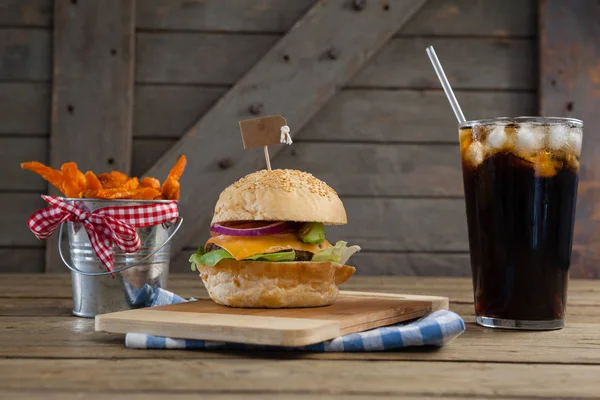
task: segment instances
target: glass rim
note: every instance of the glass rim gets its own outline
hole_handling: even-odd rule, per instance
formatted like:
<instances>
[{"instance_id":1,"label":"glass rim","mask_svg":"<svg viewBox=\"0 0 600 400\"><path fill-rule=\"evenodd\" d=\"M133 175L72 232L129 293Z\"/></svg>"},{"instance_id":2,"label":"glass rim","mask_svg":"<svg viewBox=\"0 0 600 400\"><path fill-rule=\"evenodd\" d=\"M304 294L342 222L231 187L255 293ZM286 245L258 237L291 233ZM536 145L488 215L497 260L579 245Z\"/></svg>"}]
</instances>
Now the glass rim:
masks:
<instances>
[{"instance_id":1,"label":"glass rim","mask_svg":"<svg viewBox=\"0 0 600 400\"><path fill-rule=\"evenodd\" d=\"M507 125L511 123L532 123L541 125L560 124L568 123L577 127L583 127L583 121L579 119L567 117L550 117L528 116L519 116L517 117L500 117L488 119L483 119L466 121L463 123L459 123L459 128L465 128L475 126L498 124L503 124Z\"/></svg>"}]
</instances>

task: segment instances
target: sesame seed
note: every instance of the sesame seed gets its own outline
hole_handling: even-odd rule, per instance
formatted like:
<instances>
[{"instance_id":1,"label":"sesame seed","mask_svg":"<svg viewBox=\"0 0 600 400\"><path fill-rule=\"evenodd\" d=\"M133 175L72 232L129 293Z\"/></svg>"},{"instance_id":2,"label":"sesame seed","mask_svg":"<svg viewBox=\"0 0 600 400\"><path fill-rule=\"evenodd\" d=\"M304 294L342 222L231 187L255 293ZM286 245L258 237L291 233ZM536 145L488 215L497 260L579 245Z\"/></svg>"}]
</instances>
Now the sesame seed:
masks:
<instances>
[{"instance_id":1,"label":"sesame seed","mask_svg":"<svg viewBox=\"0 0 600 400\"><path fill-rule=\"evenodd\" d=\"M245 191L257 191L265 189L275 190L279 189L288 192L293 192L298 189L307 189L312 193L324 197L331 198L332 195L337 195L335 191L324 182L316 178L310 173L294 170L283 169L285 170L261 170L246 176L231 185L234 189L241 189Z\"/></svg>"}]
</instances>

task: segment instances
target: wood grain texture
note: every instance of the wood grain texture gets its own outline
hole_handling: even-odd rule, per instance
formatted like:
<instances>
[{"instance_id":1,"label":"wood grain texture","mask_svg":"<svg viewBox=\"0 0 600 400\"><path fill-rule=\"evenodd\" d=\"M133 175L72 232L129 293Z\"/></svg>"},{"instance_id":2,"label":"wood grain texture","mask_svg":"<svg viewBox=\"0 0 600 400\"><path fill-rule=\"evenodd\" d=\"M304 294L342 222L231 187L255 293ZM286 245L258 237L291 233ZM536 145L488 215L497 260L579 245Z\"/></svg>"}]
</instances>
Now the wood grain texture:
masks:
<instances>
[{"instance_id":1,"label":"wood grain texture","mask_svg":"<svg viewBox=\"0 0 600 400\"><path fill-rule=\"evenodd\" d=\"M447 101L442 91L384 90L357 90L347 89L342 91L323 107L298 135L299 139L349 141L456 142L457 136L451 129L455 124L454 118L447 106ZM138 137L178 137L202 115L227 91L227 87L167 86L139 85L135 88L134 131ZM0 127L0 133L17 134L47 134L49 130L49 105L50 91L47 83L0 83L0 98L6 106L0 110L0 117L4 123ZM527 115L535 113L535 95L530 93L478 92L457 92L457 96L466 112L474 118L483 118L499 115ZM425 108L428 115L421 114Z\"/></svg>"},{"instance_id":2,"label":"wood grain texture","mask_svg":"<svg viewBox=\"0 0 600 400\"><path fill-rule=\"evenodd\" d=\"M60 298L20 298L16 300L0 297L0 316L21 317L72 317L71 312L73 307L73 303L72 299ZM600 311L597 306L574 305L570 305L566 318L568 327L572 324L582 324L600 323ZM473 303L457 301L450 304L450 309L458 314L470 324L470 327L478 327L474 324L471 324L475 320ZM468 328L467 336L479 330L472 328ZM28 320L19 318L19 324ZM203 292L201 297L205 298L209 295ZM359 276L352 279L358 278L360 284L361 277ZM60 340L57 336L52 340ZM88 326L93 327L93 323ZM18 319L12 319L13 322Z\"/></svg>"},{"instance_id":3,"label":"wood grain texture","mask_svg":"<svg viewBox=\"0 0 600 400\"><path fill-rule=\"evenodd\" d=\"M441 277L437 278L427 277L358 276L352 278L340 287L344 290L353 290L396 293L421 294L448 297L454 301L472 303L473 297L471 293L472 283L468 279ZM61 274L48 274L41 276L18 274L7 274L0 277L0 298L39 298L72 299L72 294L70 276ZM186 274L172 274L169 280L168 289L186 298L193 297L199 298L208 296L203 284L198 275L188 270ZM569 293L569 305L593 305L600 293L600 289L594 281L572 280L571 285L576 293Z\"/></svg>"},{"instance_id":4,"label":"wood grain texture","mask_svg":"<svg viewBox=\"0 0 600 400\"><path fill-rule=\"evenodd\" d=\"M600 138L595 134L600 128L600 117L597 112L600 107L600 44L597 39L600 34L600 3L581 0L563 2L552 0L542 0L540 4L540 105L542 115L574 117L584 120L584 141L581 165L574 239L574 264L571 271L587 277L600 277L600 251L597 244L600 239L600 226L598 219L600 212Z\"/></svg>"},{"instance_id":5,"label":"wood grain texture","mask_svg":"<svg viewBox=\"0 0 600 400\"><path fill-rule=\"evenodd\" d=\"M50 139L50 162L54 167L68 161L76 161L81 170L101 171L115 169L126 173L130 171L131 160L134 52L134 10L135 0L113 0L102 2L73 2L66 0L56 0L54 15L52 124ZM53 237L47 241L46 271L63 270L56 251L57 239Z\"/></svg>"},{"instance_id":6,"label":"wood grain texture","mask_svg":"<svg viewBox=\"0 0 600 400\"><path fill-rule=\"evenodd\" d=\"M237 0L143 0L137 6L137 29L242 32L270 32L285 33L314 4L316 0L260 0L251 4ZM399 35L465 35L508 36L536 36L535 24L536 14L535 0L511 0L500 2L491 2L484 0L430 0L406 25L399 30Z\"/></svg>"},{"instance_id":7,"label":"wood grain texture","mask_svg":"<svg viewBox=\"0 0 600 400\"><path fill-rule=\"evenodd\" d=\"M304 320L293 318L277 318L258 316L254 317L241 315L231 316L221 314L193 313L173 311L164 312L152 309L146 310L131 310L126 313L108 314L97 317L95 325L96 331L100 331L125 334L129 332L136 332L166 337L173 337L190 339L224 341L262 345L276 345L299 346L317 343L340 336L339 325L334 321L328 321L312 319ZM199 300L199 302L211 302L211 300Z\"/></svg>"},{"instance_id":8,"label":"wood grain texture","mask_svg":"<svg viewBox=\"0 0 600 400\"><path fill-rule=\"evenodd\" d=\"M18 248L4 248L0 247L0 273L44 273L44 251L42 247Z\"/></svg>"},{"instance_id":9,"label":"wood grain texture","mask_svg":"<svg viewBox=\"0 0 600 400\"><path fill-rule=\"evenodd\" d=\"M135 95L133 123L134 129L138 136L151 137L179 137L197 118L205 113L219 97L227 91L227 87L208 87L161 85L157 86L149 85L138 85L135 89ZM50 130L50 116L51 84L39 82L0 82L0 122L0 135L4 134L28 136L33 135L47 135Z\"/></svg>"},{"instance_id":10,"label":"wood grain texture","mask_svg":"<svg viewBox=\"0 0 600 400\"><path fill-rule=\"evenodd\" d=\"M295 137L301 140L345 141L430 142L457 143L456 121L441 90L365 90L343 89L322 108ZM202 115L227 91L225 87L156 85L138 85L136 89L136 99L134 119L134 132L137 137L151 138L180 137L198 116ZM456 91L457 96L465 113L474 119L494 117L498 115L532 115L536 113L537 98L534 93L486 91L477 92Z\"/></svg>"},{"instance_id":11,"label":"wood grain texture","mask_svg":"<svg viewBox=\"0 0 600 400\"><path fill-rule=\"evenodd\" d=\"M395 38L386 43L383 47L348 84L352 86L369 87L395 87L440 88L439 83L427 57L422 56L427 45L434 45L450 81L454 89L482 89L489 88L535 90L535 42L531 39L487 38L469 38L451 39L435 38ZM208 33L162 33L139 33L137 37L136 70L136 83L218 84L234 84L264 55L281 36L260 34L252 35ZM295 50L286 43L279 46L278 51L270 56L271 62L282 63L284 53L290 56L289 67L297 68L307 62L311 55L300 49Z\"/></svg>"},{"instance_id":12,"label":"wood grain texture","mask_svg":"<svg viewBox=\"0 0 600 400\"><path fill-rule=\"evenodd\" d=\"M326 182L342 196L447 196L462 197L463 193L458 146L436 145L419 145L336 143L306 143L296 140L293 145L282 150L280 154L271 161L273 168L291 168L309 172ZM142 174L163 154L176 142L172 139L162 140L134 139L132 174L137 175Z\"/></svg>"},{"instance_id":13,"label":"wood grain texture","mask_svg":"<svg viewBox=\"0 0 600 400\"><path fill-rule=\"evenodd\" d=\"M3 0L0 4L0 26L4 25L13 26L42 27L50 26L52 22L53 5L52 0Z\"/></svg>"},{"instance_id":14,"label":"wood grain texture","mask_svg":"<svg viewBox=\"0 0 600 400\"><path fill-rule=\"evenodd\" d=\"M343 291L339 295L334 304L326 307L286 309L239 309L218 305L208 298L192 302L155 307L150 309L131 310L95 316L95 331L118 333L139 332L158 336L280 346L303 346L318 343L344 335L363 331L421 317L432 311L448 308L448 298L439 297Z\"/></svg>"},{"instance_id":15,"label":"wood grain texture","mask_svg":"<svg viewBox=\"0 0 600 400\"><path fill-rule=\"evenodd\" d=\"M484 38L459 39L432 38L425 43L419 38L399 38L387 45L385 51L358 77L360 86L370 81L379 86L407 86L410 81L431 86L436 82L426 74L431 70L429 65L421 64L422 50L427 44L434 44L452 78L455 87L484 87L535 88L532 62L535 52L533 41L510 39L515 35L529 36L535 25L532 15L533 1L520 2L516 0L484 6L485 0L435 0L422 9L405 27L407 35L452 35L499 36ZM179 30L186 29L186 23L200 24L196 30L207 30L212 32L173 33L165 32L139 32L137 43L137 81L163 81L168 78L175 82L216 83L224 81L231 84L254 64L250 60L264 54L286 29L277 34L247 35L242 33L255 31L251 25L256 24L259 32L278 32L278 26L290 26L303 12L310 1L285 2L281 0L269 0L282 8L266 8L263 0L252 8L246 3L230 0L228 5L216 0L208 2L169 1L166 5L156 3L166 3L145 0L138 7L138 14L142 19L151 18ZM0 34L0 79L49 80L51 76L51 31L38 29L2 28ZM10 0L7 8L10 12L0 14L10 25L41 24L53 14L46 6L49 1L28 0L21 2ZM415 65L426 65L422 71L412 71L405 79L398 71L411 68ZM218 18L210 18L211 9L218 9ZM214 31L232 31L241 33L223 35ZM202 13L206 17L197 17L195 13ZM475 71L470 65L479 65ZM407 60L399 59L403 53ZM208 60L203 54L211 54Z\"/></svg>"},{"instance_id":16,"label":"wood grain texture","mask_svg":"<svg viewBox=\"0 0 600 400\"><path fill-rule=\"evenodd\" d=\"M473 304L472 286L472 281L466 278L448 277L431 277L409 276L404 277L382 276L355 276L340 287L344 290L357 290L362 291L416 294L449 297L453 302ZM59 274L47 274L42 276L30 274L5 274L0 277L0 298L39 298L72 299L71 276ZM569 284L568 299L569 307L574 306L592 307L597 305L600 297L600 286L596 280L571 279ZM172 274L169 280L168 289L184 297L206 297L207 293L197 273L190 272L183 274Z\"/></svg>"},{"instance_id":17,"label":"wood grain texture","mask_svg":"<svg viewBox=\"0 0 600 400\"><path fill-rule=\"evenodd\" d=\"M48 134L49 130L50 112L50 84L46 83L20 83L2 82L0 85L0 116L0 134L23 135L35 135Z\"/></svg>"},{"instance_id":18,"label":"wood grain texture","mask_svg":"<svg viewBox=\"0 0 600 400\"><path fill-rule=\"evenodd\" d=\"M190 188L182 194L179 204L182 215L190 220L197 221L196 225L184 225L173 243L173 250L176 254L193 238L199 227L205 227L199 217L214 205L217 193L207 193L205 188L214 187L254 170L262 155L243 151L239 145L239 136L231 133L237 129L231 123L251 116L248 109L253 104L262 103L265 115L283 113L291 126L300 129L335 93L392 35L422 5L423 1L398 1L397 6L387 11L380 9L368 8L359 13L348 7L345 1L338 0L327 2L321 2L302 18L288 34L282 39L224 96L186 134L183 138L155 163L148 175L164 177L181 153L193 153L195 162L190 164L181 181L182 187ZM218 167L224 156L234 160L231 168L224 170ZM341 54L324 60L323 55L334 45ZM291 54L289 62L285 62L282 58L285 53ZM366 29L370 30L369 36L361 33ZM216 136L220 142L215 143Z\"/></svg>"},{"instance_id":19,"label":"wood grain texture","mask_svg":"<svg viewBox=\"0 0 600 400\"><path fill-rule=\"evenodd\" d=\"M180 351L142 351L125 349L122 336L93 332L93 320L73 318L69 315L72 302L65 298L52 299L38 296L61 294L65 288L70 290L70 277L23 275L7 275L0 278L0 296L10 290L20 290L21 298L0 297L0 315L14 315L0 318L0 357L37 358L67 358L132 359L147 358L155 360L159 357L176 361L184 359L236 359L240 357L281 358L295 359L299 362L306 359L349 360L387 360L487 362L531 363L542 364L600 364L596 349L599 344L595 334L600 319L597 304L600 299L600 288L597 282L586 280L571 280L569 295L568 325L564 330L543 332L512 332L486 329L468 322L466 332L450 345L436 351L425 351L419 349L400 352L327 354L206 352ZM467 322L473 320L472 292L470 279L409 277L405 278L381 277L354 277L349 281L355 290L369 290L442 294L450 295L453 301L450 308L464 317ZM171 289L180 294L189 293L196 286L201 285L200 280L190 280L188 274L171 277ZM195 291L195 297L206 296L206 291Z\"/></svg>"},{"instance_id":20,"label":"wood grain texture","mask_svg":"<svg viewBox=\"0 0 600 400\"><path fill-rule=\"evenodd\" d=\"M342 289L381 292L417 294L448 297L456 301L467 302L473 302L473 295L462 296L471 289L471 283L466 280L455 278L396 277L385 276L369 277L354 277L342 285ZM68 299L72 298L72 293L70 276L59 274L49 274L42 276L15 274L5 274L0 281L0 298L45 298ZM208 296L200 277L195 273L188 270L185 274L173 274L169 281L168 289L186 298L192 297L199 298ZM579 288L579 297L569 297L569 304L590 305L598 295L598 290L593 290L582 281L576 281Z\"/></svg>"},{"instance_id":21,"label":"wood grain texture","mask_svg":"<svg viewBox=\"0 0 600 400\"><path fill-rule=\"evenodd\" d=\"M76 161L82 170L104 170L113 168L127 173L130 169L131 135L133 95L133 61L134 47L133 16L134 0L102 2L102 6L96 3L73 3L69 1L59 0L56 2L55 19L53 98L52 111L51 162L55 164L67 161Z\"/></svg>"},{"instance_id":22,"label":"wood grain texture","mask_svg":"<svg viewBox=\"0 0 600 400\"><path fill-rule=\"evenodd\" d=\"M242 32L272 32L285 33L314 4L316 0L263 0L249 7L247 3L236 0L206 0L202 1L176 0L145 0L136 5L136 28L143 29ZM485 0L431 0L398 33L403 34L521 36L536 36L535 23L536 10L534 1L511 0L490 4ZM0 24L14 26L50 26L52 22L52 0L4 0L0 5Z\"/></svg>"},{"instance_id":23,"label":"wood grain texture","mask_svg":"<svg viewBox=\"0 0 600 400\"><path fill-rule=\"evenodd\" d=\"M328 183L342 196L426 196L463 197L463 192L458 147L453 145L415 145L393 144L325 143L296 141L293 146L284 149L272 162L273 168L289 168L307 171ZM0 136L0 169L6 174L0 183L0 190L33 190L44 193L48 184L36 174L20 169L20 162L33 160L48 163L48 138L20 138ZM131 175L139 176L175 143L174 139L157 140L134 139ZM61 163L53 163L54 167L59 168ZM95 172L110 170L106 168Z\"/></svg>"},{"instance_id":24,"label":"wood grain texture","mask_svg":"<svg viewBox=\"0 0 600 400\"><path fill-rule=\"evenodd\" d=\"M0 229L0 247L15 246L28 246L32 247L43 246L44 242L38 240L29 230L26 222L30 215L37 210L44 207L46 203L41 199L40 195L31 193L0 193L0 207L3 211L0 215L0 225L4 229Z\"/></svg>"},{"instance_id":25,"label":"wood grain texture","mask_svg":"<svg viewBox=\"0 0 600 400\"><path fill-rule=\"evenodd\" d=\"M38 161L44 163L48 163L49 158L48 151L48 139L43 138L11 137L0 137L0 169L3 175L0 184L0 189L12 191L39 191L40 194L47 192L48 183L39 176L33 172L22 170L20 166L20 162L31 161Z\"/></svg>"},{"instance_id":26,"label":"wood grain texture","mask_svg":"<svg viewBox=\"0 0 600 400\"><path fill-rule=\"evenodd\" d=\"M419 294L448 297L454 301L473 302L471 280L460 278L438 277L440 278L411 276L403 277L377 276L354 277L340 287L344 290L353 290L396 293ZM69 275L55 274L48 274L41 276L17 274L7 274L0 276L0 298L45 298L68 299L72 298L71 279ZM208 295L197 273L189 271L184 274L174 274L170 276L168 289L184 297L204 297ZM573 293L569 293L569 304L584 305L593 305L600 293L600 288L595 281L572 280L577 296L573 298Z\"/></svg>"},{"instance_id":27,"label":"wood grain texture","mask_svg":"<svg viewBox=\"0 0 600 400\"><path fill-rule=\"evenodd\" d=\"M348 216L348 225L342 226L332 226L327 229L328 236L330 241L345 240L359 245L366 250L455 251L468 251L468 246L464 210L464 199L392 199L346 198L344 203Z\"/></svg>"},{"instance_id":28,"label":"wood grain texture","mask_svg":"<svg viewBox=\"0 0 600 400\"><path fill-rule=\"evenodd\" d=\"M17 301L7 298L0 298L0 316L17 316L21 317L26 316L57 316L70 317L73 306L73 299L43 298L22 298ZM40 255L41 261L40 265L43 272L43 251L40 251Z\"/></svg>"},{"instance_id":29,"label":"wood grain texture","mask_svg":"<svg viewBox=\"0 0 600 400\"><path fill-rule=\"evenodd\" d=\"M460 157L458 147L453 145L412 145L343 143L308 143L296 142L293 146L287 147L271 161L274 168L288 168L308 171L331 186L342 196L438 196L463 197L462 175L459 163Z\"/></svg>"},{"instance_id":30,"label":"wood grain texture","mask_svg":"<svg viewBox=\"0 0 600 400\"><path fill-rule=\"evenodd\" d=\"M24 298L17 301L5 298L0 298L0 316L22 317L29 316L55 316L70 317L73 305L73 301L70 299L30 298ZM202 300L208 299L205 295ZM390 296L390 294L383 294L386 296ZM448 306L446 303L446 309Z\"/></svg>"},{"instance_id":31,"label":"wood grain texture","mask_svg":"<svg viewBox=\"0 0 600 400\"><path fill-rule=\"evenodd\" d=\"M419 276L438 276L471 277L470 259L468 253L445 253L437 252L433 253L419 252L421 253L409 252L405 253L399 252L375 252L363 251L353 256L350 263L357 266L357 275L369 275L378 276L382 275Z\"/></svg>"},{"instance_id":32,"label":"wood grain texture","mask_svg":"<svg viewBox=\"0 0 600 400\"><path fill-rule=\"evenodd\" d=\"M454 123L442 92L382 91L364 91L344 90L319 112L298 135L298 139L292 147L286 148L272 161L276 168L295 168L309 171L327 182L343 195L462 196L462 179L456 146L430 145L426 142L455 142L457 137L453 129ZM138 87L134 115L138 134L152 136L152 140L134 138L131 173L135 175L143 174L157 159L175 143L175 139L156 140L160 136L170 136L185 129L223 93L224 89L168 86L164 87ZM47 88L45 84L0 84L0 96L6 95L8 108L0 112L7 119L6 129L23 133L46 132L48 120ZM44 181L31 173L20 170L19 163L26 160L48 161L47 138L28 138L23 139L13 137L0 139L0 169L8 173L0 182L0 189L15 190L47 190ZM502 115L531 115L535 96L531 94L503 93L477 93L463 92L458 95L464 108L474 115L491 116L497 108ZM387 144L383 141L418 142L418 145ZM414 113L427 108L432 111L427 118ZM322 141L349 141L353 143L314 143ZM334 155L335 163L331 163L329 155ZM363 145L354 141L370 141ZM8 101L11 97L23 102Z\"/></svg>"},{"instance_id":33,"label":"wood grain texture","mask_svg":"<svg viewBox=\"0 0 600 400\"><path fill-rule=\"evenodd\" d=\"M468 321L466 332L450 345L441 349L416 349L393 352L349 353L316 353L274 352L197 351L173 350L143 351L125 348L123 335L100 332L94 332L94 320L66 316L48 317L0 317L1 336L0 358L34 358L109 359L165 359L174 361L196 359L221 359L258 358L269 359L373 361L428 361L497 362L539 364L567 364L600 365L600 359L597 352L598 340L593 337L598 323L581 323L569 322L568 328L555 332L544 332L534 335L529 332L510 332L486 329ZM456 311L473 309L473 305L451 304ZM460 314L467 320L475 320L471 314Z\"/></svg>"},{"instance_id":34,"label":"wood grain texture","mask_svg":"<svg viewBox=\"0 0 600 400\"><path fill-rule=\"evenodd\" d=\"M280 38L279 35L260 34L256 35L205 33L137 33L136 38L136 61L135 80L139 83L189 83L233 84L261 59Z\"/></svg>"},{"instance_id":35,"label":"wood grain texture","mask_svg":"<svg viewBox=\"0 0 600 400\"><path fill-rule=\"evenodd\" d=\"M102 400L108 398L112 400L157 400L164 399L165 393L149 392L142 390L125 394L106 391L99 391L92 393L84 391L77 391L73 392L65 391L53 391L49 393L46 391L35 391L24 389L26 390L14 390L2 391L8 398L18 400L22 399L33 400L37 399L52 400L68 400L77 399ZM202 397L206 398L224 400L236 400L242 397L249 400L276 399L287 400L299 400L314 399L314 395L310 394L287 394L279 393L275 394L247 392L234 394L222 393L212 393L208 396L204 395ZM389 396L355 395L345 395L344 399L357 400L389 399ZM177 394L169 393L168 398L174 400L189 400L198 398L198 394L192 393L183 394L181 393ZM336 400L340 397L336 395L319 394L318 398L321 400ZM434 398L419 396L403 396L403 399L410 400L432 400ZM450 400L450 397L442 397L436 396L435 400ZM497 397L500 399L508 399L503 397Z\"/></svg>"},{"instance_id":36,"label":"wood grain texture","mask_svg":"<svg viewBox=\"0 0 600 400\"><path fill-rule=\"evenodd\" d=\"M276 394L282 393L331 394L385 394L389 396L429 394L443 394L465 397L504 395L518 397L590 397L596 394L599 365L532 365L485 363L438 363L425 361L417 363L382 361L365 366L363 361L342 361L332 360L326 363L318 360L282 360L276 363L271 360L187 360L184 366L169 360L20 360L0 360L0 385L6 389L80 390L91 391L117 387L119 391L137 390L141 378L147 391L187 392L192 391L243 393L251 390ZM435 385L431 382L430 376L436 376Z\"/></svg>"},{"instance_id":37,"label":"wood grain texture","mask_svg":"<svg viewBox=\"0 0 600 400\"><path fill-rule=\"evenodd\" d=\"M503 38L493 39L399 38L395 38L387 43L381 51L349 82L349 86L374 87L399 87L440 88L439 80L432 70L430 60L423 56L424 49L430 45L434 46L453 89L481 89L485 88L535 90L535 41L528 39L516 40Z\"/></svg>"},{"instance_id":38,"label":"wood grain texture","mask_svg":"<svg viewBox=\"0 0 600 400\"><path fill-rule=\"evenodd\" d=\"M50 31L46 30L11 28L0 29L0 80L4 81L13 80L26 81L26 80L47 81L51 79L51 35Z\"/></svg>"},{"instance_id":39,"label":"wood grain texture","mask_svg":"<svg viewBox=\"0 0 600 400\"><path fill-rule=\"evenodd\" d=\"M399 35L456 35L495 36L499 37L518 36L533 37L537 36L536 25L536 0L506 0L499 2L492 2L485 0L431 0L415 14L413 18L399 31Z\"/></svg>"},{"instance_id":40,"label":"wood grain texture","mask_svg":"<svg viewBox=\"0 0 600 400\"><path fill-rule=\"evenodd\" d=\"M135 89L135 97L133 126L134 136L151 137L179 137L203 115L207 112L220 97L227 92L228 87L196 86L152 85L137 85ZM131 170L136 169L135 160Z\"/></svg>"},{"instance_id":41,"label":"wood grain texture","mask_svg":"<svg viewBox=\"0 0 600 400\"><path fill-rule=\"evenodd\" d=\"M8 390L3 392L8 398L19 400L23 399L32 400L40 399L47 400L80 400L84 398L87 400L102 400L109 398L112 400L159 400L164 399L165 393L147 392L142 390L125 394L106 391L97 391L93 393L82 391L54 391L50 392L42 391L25 390ZM222 400L236 400L242 397L249 400L278 399L285 400L299 400L314 399L314 394L287 394L279 393L275 394L247 392L234 394L222 393L211 393L210 398ZM168 393L169 400L194 400L198 398L198 393L178 394ZM389 396L357 395L345 395L344 399L357 400L390 399ZM423 396L401 396L406 400L451 400L454 398L442 396L431 397ZM336 400L341 398L337 395L319 394L318 398L321 400ZM504 397L495 397L499 399L509 399ZM209 398L208 396L202 396L205 398Z\"/></svg>"},{"instance_id":42,"label":"wood grain texture","mask_svg":"<svg viewBox=\"0 0 600 400\"><path fill-rule=\"evenodd\" d=\"M370 142L374 141L389 142L426 142L457 143L458 137L455 118L451 111L446 97L441 90L422 91L412 90L360 90L344 89L323 107L298 135L299 139L316 141L323 140ZM534 93L510 93L494 91L472 92L456 91L456 95L465 114L474 119L495 117L501 115L511 116L516 115L530 115L536 113L536 99Z\"/></svg>"},{"instance_id":43,"label":"wood grain texture","mask_svg":"<svg viewBox=\"0 0 600 400\"><path fill-rule=\"evenodd\" d=\"M143 0L137 4L137 29L184 30L200 30L234 32L272 32L283 33L288 31L298 19L314 5L315 0L263 0L250 2L235 0L210 0L206 1L166 0Z\"/></svg>"}]
</instances>

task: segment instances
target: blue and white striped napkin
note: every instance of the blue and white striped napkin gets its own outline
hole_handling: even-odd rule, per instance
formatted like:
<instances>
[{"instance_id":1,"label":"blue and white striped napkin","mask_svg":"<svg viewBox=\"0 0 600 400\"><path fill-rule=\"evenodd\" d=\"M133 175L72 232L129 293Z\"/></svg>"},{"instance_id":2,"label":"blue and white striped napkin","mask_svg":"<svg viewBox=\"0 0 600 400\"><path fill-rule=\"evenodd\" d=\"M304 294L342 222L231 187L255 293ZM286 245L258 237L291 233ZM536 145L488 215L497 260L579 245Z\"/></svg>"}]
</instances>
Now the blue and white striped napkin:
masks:
<instances>
[{"instance_id":1,"label":"blue and white striped napkin","mask_svg":"<svg viewBox=\"0 0 600 400\"><path fill-rule=\"evenodd\" d=\"M322 352L348 352L393 350L413 346L442 346L450 342L465 331L465 325L460 316L450 310L438 310L412 322L392 325L358 333L349 334L325 342L302 347L290 347L268 346L186 339L167 338L138 333L127 333L125 342L127 347L139 349L218 349L251 350L299 351ZM162 289L155 289L149 299L148 306L152 306L181 303L187 300L170 292Z\"/></svg>"},{"instance_id":2,"label":"blue and white striped napkin","mask_svg":"<svg viewBox=\"0 0 600 400\"><path fill-rule=\"evenodd\" d=\"M152 287L148 284L144 284L141 288L136 288L125 281L123 281L124 289L127 301L134 308L140 308L182 303L187 301L186 299L164 289ZM192 298L191 300L196 300Z\"/></svg>"}]
</instances>

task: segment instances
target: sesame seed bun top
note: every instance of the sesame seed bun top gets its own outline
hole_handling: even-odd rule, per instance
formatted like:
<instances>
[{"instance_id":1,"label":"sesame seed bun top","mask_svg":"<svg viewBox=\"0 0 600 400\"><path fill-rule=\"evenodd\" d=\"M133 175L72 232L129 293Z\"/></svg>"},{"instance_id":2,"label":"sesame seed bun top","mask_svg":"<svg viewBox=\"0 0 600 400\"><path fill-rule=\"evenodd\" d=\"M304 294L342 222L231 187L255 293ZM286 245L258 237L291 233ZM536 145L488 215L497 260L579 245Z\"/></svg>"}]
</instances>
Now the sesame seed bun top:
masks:
<instances>
[{"instance_id":1,"label":"sesame seed bun top","mask_svg":"<svg viewBox=\"0 0 600 400\"><path fill-rule=\"evenodd\" d=\"M320 222L326 224L341 225L347 223L346 213L343 205L336 192L329 186L309 173L288 169L284 170L261 170L245 176L225 189L221 194L217 202L211 224L232 221L248 221L252 220L275 221Z\"/></svg>"}]
</instances>

